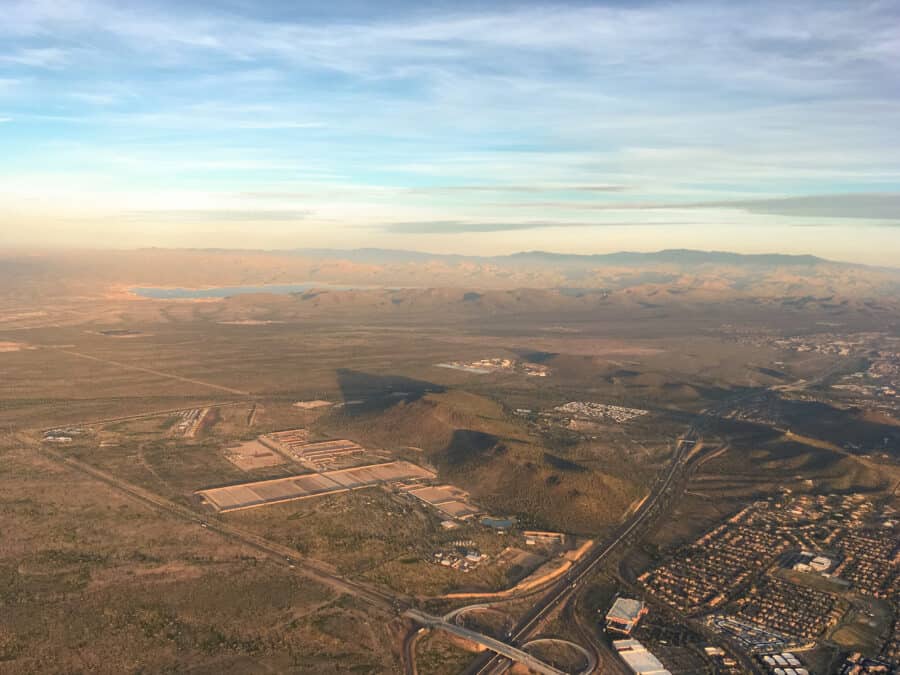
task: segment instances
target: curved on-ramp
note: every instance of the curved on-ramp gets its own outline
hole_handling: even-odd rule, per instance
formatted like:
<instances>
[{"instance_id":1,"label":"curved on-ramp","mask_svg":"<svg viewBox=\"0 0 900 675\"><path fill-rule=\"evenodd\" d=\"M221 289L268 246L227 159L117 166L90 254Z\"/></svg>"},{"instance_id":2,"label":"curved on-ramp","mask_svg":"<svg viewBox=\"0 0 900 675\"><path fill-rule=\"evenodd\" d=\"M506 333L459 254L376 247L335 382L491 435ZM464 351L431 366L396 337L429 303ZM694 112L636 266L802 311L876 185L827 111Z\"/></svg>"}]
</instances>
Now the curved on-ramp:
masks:
<instances>
[{"instance_id":1,"label":"curved on-ramp","mask_svg":"<svg viewBox=\"0 0 900 675\"><path fill-rule=\"evenodd\" d=\"M598 664L596 657L591 651L576 643L568 640L557 638L540 638L531 640L521 646L522 651L527 651L531 648L536 646L554 644L569 646L582 655L586 663L585 668L577 675L589 675L595 672Z\"/></svg>"},{"instance_id":2,"label":"curved on-ramp","mask_svg":"<svg viewBox=\"0 0 900 675\"><path fill-rule=\"evenodd\" d=\"M454 623L456 618L466 613L478 611L489 611L501 614L506 614L504 612L493 605L489 603L479 603L477 604L467 605L451 611L444 615L443 620L448 623Z\"/></svg>"}]
</instances>

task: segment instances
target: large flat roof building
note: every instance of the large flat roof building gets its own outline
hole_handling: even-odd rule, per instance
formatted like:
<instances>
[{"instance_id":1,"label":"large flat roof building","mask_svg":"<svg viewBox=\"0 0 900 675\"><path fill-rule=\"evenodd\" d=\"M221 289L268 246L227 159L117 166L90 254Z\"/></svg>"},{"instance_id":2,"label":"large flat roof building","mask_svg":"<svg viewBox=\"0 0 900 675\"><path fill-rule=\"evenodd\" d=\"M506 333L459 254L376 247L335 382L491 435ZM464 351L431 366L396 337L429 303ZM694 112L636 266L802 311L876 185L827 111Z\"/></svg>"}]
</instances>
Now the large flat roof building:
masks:
<instances>
[{"instance_id":1,"label":"large flat roof building","mask_svg":"<svg viewBox=\"0 0 900 675\"><path fill-rule=\"evenodd\" d=\"M661 662L638 641L633 639L613 640L613 645L621 658L635 675L672 675Z\"/></svg>"},{"instance_id":2,"label":"large flat roof building","mask_svg":"<svg viewBox=\"0 0 900 675\"><path fill-rule=\"evenodd\" d=\"M630 634L641 618L647 611L645 605L642 601L634 599L620 597L617 598L605 617L606 625L607 630L618 632L625 634Z\"/></svg>"}]
</instances>

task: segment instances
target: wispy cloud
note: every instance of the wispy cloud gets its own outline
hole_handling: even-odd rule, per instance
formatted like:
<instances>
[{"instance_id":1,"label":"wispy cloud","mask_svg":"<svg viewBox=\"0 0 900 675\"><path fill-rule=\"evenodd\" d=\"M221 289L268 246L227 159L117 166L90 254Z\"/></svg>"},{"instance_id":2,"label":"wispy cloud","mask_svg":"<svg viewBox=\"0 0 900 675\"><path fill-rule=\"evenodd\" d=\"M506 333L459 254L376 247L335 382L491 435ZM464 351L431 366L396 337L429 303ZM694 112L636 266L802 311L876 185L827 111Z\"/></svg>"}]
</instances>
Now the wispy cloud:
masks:
<instances>
[{"instance_id":1,"label":"wispy cloud","mask_svg":"<svg viewBox=\"0 0 900 675\"><path fill-rule=\"evenodd\" d=\"M387 223L380 225L384 230L396 234L455 234L472 233L507 232L554 228L626 227L682 225L689 224L685 221L675 222L670 221L644 222L637 221L631 222L583 222L561 221L484 222L457 220L437 220L431 221Z\"/></svg>"},{"instance_id":2,"label":"wispy cloud","mask_svg":"<svg viewBox=\"0 0 900 675\"><path fill-rule=\"evenodd\" d=\"M257 121L249 120L234 121L231 127L241 129L268 129L272 130L283 129L320 129L328 126L323 122L309 122L285 120L261 120Z\"/></svg>"},{"instance_id":3,"label":"wispy cloud","mask_svg":"<svg viewBox=\"0 0 900 675\"><path fill-rule=\"evenodd\" d=\"M872 193L868 194L839 194L790 197L786 198L712 202L704 204L694 204L693 208L735 208L758 214L770 214L788 216L853 219L862 220L894 220L896 224L900 224L900 193Z\"/></svg>"},{"instance_id":4,"label":"wispy cloud","mask_svg":"<svg viewBox=\"0 0 900 675\"><path fill-rule=\"evenodd\" d=\"M560 184L556 185L536 184L530 185L441 185L419 187L410 187L383 185L374 185L366 186L325 184L315 186L312 190L249 192L243 194L247 197L263 200L278 200L294 198L306 198L316 195L338 196L350 193L365 194L369 196L440 195L467 194L484 195L564 193L619 193L633 189L627 186L609 185L588 186Z\"/></svg>"},{"instance_id":5,"label":"wispy cloud","mask_svg":"<svg viewBox=\"0 0 900 675\"><path fill-rule=\"evenodd\" d=\"M94 106L109 106L121 102L121 95L111 92L94 92L84 91L82 92L71 92L69 96L78 101Z\"/></svg>"},{"instance_id":6,"label":"wispy cloud","mask_svg":"<svg viewBox=\"0 0 900 675\"><path fill-rule=\"evenodd\" d=\"M893 2L836 3L810 0L739 3L716 0L635 3L528 0L491 5L471 0L375 3L340 0L312 9L309 3L148 0L5 0L0 32L0 108L6 121L0 170L6 178L36 175L50 166L59 178L90 177L82 201L91 205L127 192L136 212L159 202L158 218L198 218L224 194L236 224L252 214L271 224L312 211L374 238L432 232L431 241L490 239L520 245L526 236L545 248L568 234L602 244L587 228L608 224L654 224L706 235L724 219L746 231L742 240L749 247L761 222L785 225L855 220L876 225L899 217L891 194L900 180L900 140L894 130L900 111L900 8ZM175 185L180 194L172 204L156 197ZM346 231L338 224L323 233L339 241ZM47 184L36 180L27 193L49 192ZM230 217L213 209L207 223Z\"/></svg>"},{"instance_id":7,"label":"wispy cloud","mask_svg":"<svg viewBox=\"0 0 900 675\"><path fill-rule=\"evenodd\" d=\"M124 216L127 220L152 222L167 221L173 221L186 223L269 222L292 222L305 220L314 213L310 210L259 210L225 209L204 210L196 209L159 209L127 212Z\"/></svg>"},{"instance_id":8,"label":"wispy cloud","mask_svg":"<svg viewBox=\"0 0 900 675\"><path fill-rule=\"evenodd\" d=\"M627 201L611 203L576 202L517 202L494 205L524 209L544 208L583 211L608 211L619 212L638 211L642 212L661 211L722 210L738 210L755 214L810 218L829 218L867 220L900 221L900 193L843 193L774 198L764 198L737 200L721 200L697 202L637 202Z\"/></svg>"},{"instance_id":9,"label":"wispy cloud","mask_svg":"<svg viewBox=\"0 0 900 675\"><path fill-rule=\"evenodd\" d=\"M63 49L52 47L46 47L42 48L30 48L22 49L6 54L0 53L0 63L13 64L23 66L42 68L57 68L61 67L68 61L69 55L68 51Z\"/></svg>"},{"instance_id":10,"label":"wispy cloud","mask_svg":"<svg viewBox=\"0 0 900 675\"><path fill-rule=\"evenodd\" d=\"M628 191L629 187L622 185L568 185L564 184L556 185L541 184L523 185L504 185L456 185L410 188L409 191L415 193L438 193L442 192L451 193L457 192L490 193L536 193L559 192L587 192L612 193Z\"/></svg>"}]
</instances>

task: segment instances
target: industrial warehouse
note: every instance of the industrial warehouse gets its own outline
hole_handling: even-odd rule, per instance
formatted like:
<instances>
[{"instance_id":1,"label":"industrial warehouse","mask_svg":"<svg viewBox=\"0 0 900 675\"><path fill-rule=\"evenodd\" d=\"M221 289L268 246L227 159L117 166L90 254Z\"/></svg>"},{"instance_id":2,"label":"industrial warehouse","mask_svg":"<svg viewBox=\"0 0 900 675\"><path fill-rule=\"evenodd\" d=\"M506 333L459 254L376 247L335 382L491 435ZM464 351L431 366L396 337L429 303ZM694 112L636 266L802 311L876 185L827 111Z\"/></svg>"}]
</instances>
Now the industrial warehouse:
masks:
<instances>
[{"instance_id":1,"label":"industrial warehouse","mask_svg":"<svg viewBox=\"0 0 900 675\"><path fill-rule=\"evenodd\" d=\"M309 429L299 428L265 434L258 437L257 442L284 458L296 460L315 470L321 470L337 467L333 466L341 461L358 457L366 453L366 448L353 441L346 439L332 439L311 441Z\"/></svg>"},{"instance_id":2,"label":"industrial warehouse","mask_svg":"<svg viewBox=\"0 0 900 675\"><path fill-rule=\"evenodd\" d=\"M434 479L434 473L409 462L399 461L327 472L297 475L283 478L201 490L196 493L208 504L220 512L225 512L258 507L277 503L347 491L385 483Z\"/></svg>"},{"instance_id":3,"label":"industrial warehouse","mask_svg":"<svg viewBox=\"0 0 900 675\"><path fill-rule=\"evenodd\" d=\"M634 675L671 675L670 671L665 668L662 663L637 640L633 639L614 640L613 646Z\"/></svg>"},{"instance_id":4,"label":"industrial warehouse","mask_svg":"<svg viewBox=\"0 0 900 675\"><path fill-rule=\"evenodd\" d=\"M438 486L414 487L407 490L409 494L432 507L443 517L448 520L466 520L482 511L468 501L469 494L453 485L436 485Z\"/></svg>"}]
</instances>

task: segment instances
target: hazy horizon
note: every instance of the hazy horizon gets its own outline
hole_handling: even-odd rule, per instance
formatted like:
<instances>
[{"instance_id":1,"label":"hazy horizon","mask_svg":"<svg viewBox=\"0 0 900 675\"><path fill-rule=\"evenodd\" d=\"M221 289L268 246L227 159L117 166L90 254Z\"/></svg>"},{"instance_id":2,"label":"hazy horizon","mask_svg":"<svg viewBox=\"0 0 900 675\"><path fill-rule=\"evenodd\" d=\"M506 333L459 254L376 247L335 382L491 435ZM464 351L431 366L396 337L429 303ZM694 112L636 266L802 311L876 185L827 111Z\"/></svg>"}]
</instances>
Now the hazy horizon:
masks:
<instances>
[{"instance_id":1,"label":"hazy horizon","mask_svg":"<svg viewBox=\"0 0 900 675\"><path fill-rule=\"evenodd\" d=\"M53 3L19 0L7 3L0 33L0 212L5 217L0 246L295 248L302 247L374 247L492 255L532 249L598 253L676 248L801 254L890 266L900 259L900 140L896 132L900 101L900 55L894 33L900 11L896 3L784 3L764 2L752 7L718 2L502 2L487 10L473 2L393 3L373 7L347 0L324 7L286 3L144 1L122 8L106 0Z\"/></svg>"},{"instance_id":2,"label":"hazy horizon","mask_svg":"<svg viewBox=\"0 0 900 675\"><path fill-rule=\"evenodd\" d=\"M485 254L460 251L432 251L421 248L396 248L355 246L267 248L199 246L195 247L159 246L110 247L88 246L54 246L15 245L0 247L0 254L23 255L34 255L62 253L129 253L147 251L221 252L271 254L295 254L327 252L333 254L358 254L366 252L415 256L432 256L436 258L465 258L490 260L496 258L514 258L518 256L540 255L565 257L572 256L585 258L624 255L645 256L649 258L663 254L676 253L731 256L735 255L751 258L779 257L800 259L811 258L821 262L845 265L861 265L875 268L900 269L900 264L883 265L860 263L848 260L827 258L806 253L786 253L774 250L763 250L759 252L743 252L721 249L665 248L641 250L623 249L593 252L589 251L569 252L547 249L522 249L496 254Z\"/></svg>"}]
</instances>

